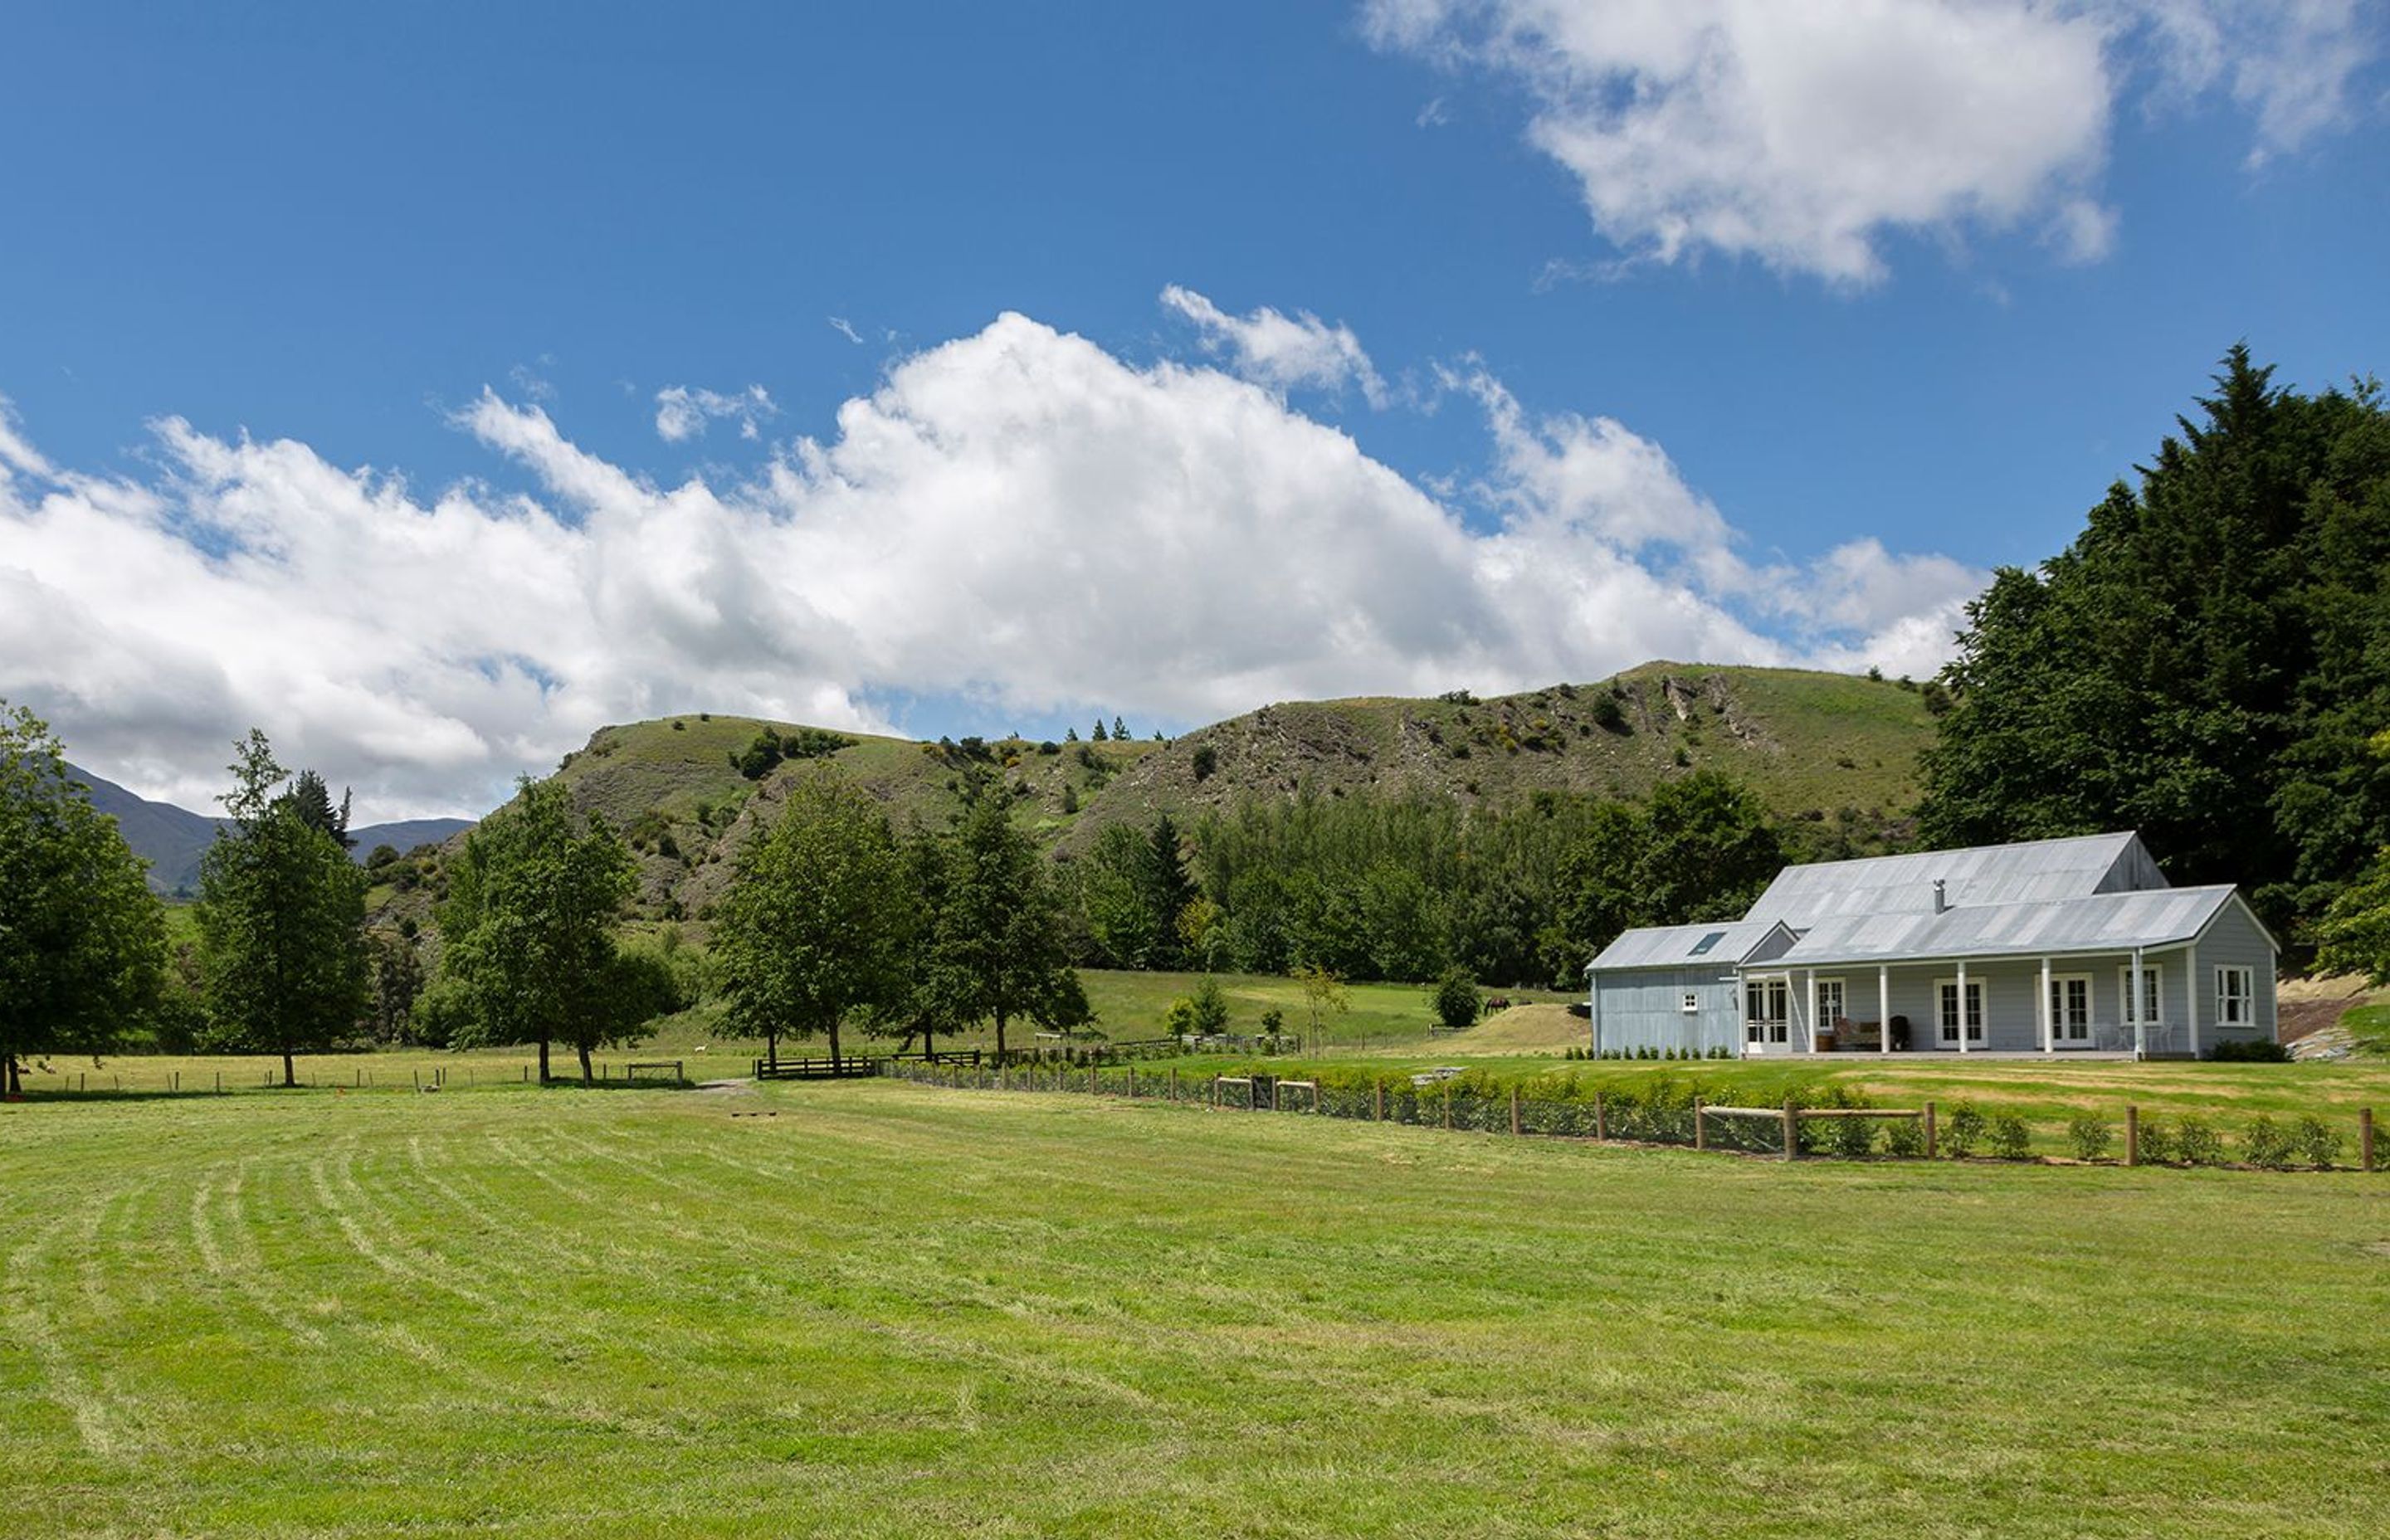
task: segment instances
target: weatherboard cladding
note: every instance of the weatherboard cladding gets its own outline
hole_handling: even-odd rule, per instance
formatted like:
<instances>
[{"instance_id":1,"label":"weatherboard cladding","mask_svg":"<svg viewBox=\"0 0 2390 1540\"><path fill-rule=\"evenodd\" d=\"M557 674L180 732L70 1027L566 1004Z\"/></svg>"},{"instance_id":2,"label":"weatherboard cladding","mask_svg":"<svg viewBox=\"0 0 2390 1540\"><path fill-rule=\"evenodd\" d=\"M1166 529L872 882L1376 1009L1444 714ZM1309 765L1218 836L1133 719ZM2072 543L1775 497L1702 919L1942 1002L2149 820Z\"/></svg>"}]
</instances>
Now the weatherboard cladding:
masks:
<instances>
[{"instance_id":1,"label":"weatherboard cladding","mask_svg":"<svg viewBox=\"0 0 2390 1540\"><path fill-rule=\"evenodd\" d=\"M1999 846L1915 853L1786 866L1743 918L1748 921L1780 921L1801 930L1843 917L1934 915L1935 881L1943 882L1945 902L1954 907L2021 905L2085 898L2102 893L2165 889L2166 880L2135 834L2124 832Z\"/></svg>"},{"instance_id":2,"label":"weatherboard cladding","mask_svg":"<svg viewBox=\"0 0 2390 1540\"><path fill-rule=\"evenodd\" d=\"M1807 930L1779 959L1784 966L1805 968L1848 963L1889 963L1919 959L2113 952L2178 944L2194 939L2233 898L2233 887L2222 886L2104 893L2062 901L2021 902L1953 907L1943 913L1849 915L1823 920Z\"/></svg>"}]
</instances>

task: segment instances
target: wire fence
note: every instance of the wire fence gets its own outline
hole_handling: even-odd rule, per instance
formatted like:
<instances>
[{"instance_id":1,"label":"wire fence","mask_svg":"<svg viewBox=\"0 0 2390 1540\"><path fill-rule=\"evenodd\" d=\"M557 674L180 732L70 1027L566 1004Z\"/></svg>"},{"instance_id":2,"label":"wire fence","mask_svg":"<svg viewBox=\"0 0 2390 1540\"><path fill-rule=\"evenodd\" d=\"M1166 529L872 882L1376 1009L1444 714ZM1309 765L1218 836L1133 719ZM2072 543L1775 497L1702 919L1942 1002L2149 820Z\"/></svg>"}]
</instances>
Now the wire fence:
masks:
<instances>
[{"instance_id":1,"label":"wire fence","mask_svg":"<svg viewBox=\"0 0 2390 1540\"><path fill-rule=\"evenodd\" d=\"M1061 1094L1150 1102L1204 1110L1343 1119L1463 1132L1625 1143L1790 1159L1897 1160L1984 1159L2028 1161L2058 1158L2079 1163L2201 1165L2281 1170L2377 1169L2373 1111L2279 1118L2262 1112L2226 1127L2195 1114L2149 1113L2128 1105L2114 1119L2079 1110L2062 1126L1960 1102L1891 1109L1833 1085L1795 1090L1780 1105L1748 1107L1709 1102L1684 1083L1659 1081L1623 1086L1569 1084L1558 1095L1480 1077L1354 1075L1301 1080L1266 1073L1195 1073L1141 1065L1041 1063L965 1066L893 1061L881 1073L906 1083L964 1091Z\"/></svg>"}]
</instances>

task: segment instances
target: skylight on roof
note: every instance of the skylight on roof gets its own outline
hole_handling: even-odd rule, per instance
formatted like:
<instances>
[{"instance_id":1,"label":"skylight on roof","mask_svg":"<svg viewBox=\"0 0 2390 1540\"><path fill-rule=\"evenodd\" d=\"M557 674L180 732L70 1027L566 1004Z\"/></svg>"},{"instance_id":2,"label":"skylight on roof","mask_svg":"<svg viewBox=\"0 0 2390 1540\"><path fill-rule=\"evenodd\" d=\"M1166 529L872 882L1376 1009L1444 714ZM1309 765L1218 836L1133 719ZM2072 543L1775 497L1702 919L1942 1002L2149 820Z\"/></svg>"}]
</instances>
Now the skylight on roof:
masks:
<instances>
[{"instance_id":1,"label":"skylight on roof","mask_svg":"<svg viewBox=\"0 0 2390 1540\"><path fill-rule=\"evenodd\" d=\"M1691 948L1690 956L1698 956L1707 954L1728 934L1725 930L1715 930L1703 935Z\"/></svg>"}]
</instances>

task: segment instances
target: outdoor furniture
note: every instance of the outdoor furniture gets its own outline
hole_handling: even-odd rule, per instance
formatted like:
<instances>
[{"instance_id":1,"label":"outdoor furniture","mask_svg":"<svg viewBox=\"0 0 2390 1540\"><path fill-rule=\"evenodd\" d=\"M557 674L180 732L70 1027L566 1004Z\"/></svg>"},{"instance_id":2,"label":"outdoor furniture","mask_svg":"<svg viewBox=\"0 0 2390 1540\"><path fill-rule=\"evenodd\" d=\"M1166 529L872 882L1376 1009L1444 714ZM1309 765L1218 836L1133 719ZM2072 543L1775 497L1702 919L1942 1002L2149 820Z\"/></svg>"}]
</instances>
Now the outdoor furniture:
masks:
<instances>
[{"instance_id":1,"label":"outdoor furniture","mask_svg":"<svg viewBox=\"0 0 2390 1540\"><path fill-rule=\"evenodd\" d=\"M1845 1018L1837 1018L1834 1026L1834 1048L1839 1051L1875 1051L1881 1048L1882 1039L1882 1024L1877 1020L1853 1021Z\"/></svg>"}]
</instances>

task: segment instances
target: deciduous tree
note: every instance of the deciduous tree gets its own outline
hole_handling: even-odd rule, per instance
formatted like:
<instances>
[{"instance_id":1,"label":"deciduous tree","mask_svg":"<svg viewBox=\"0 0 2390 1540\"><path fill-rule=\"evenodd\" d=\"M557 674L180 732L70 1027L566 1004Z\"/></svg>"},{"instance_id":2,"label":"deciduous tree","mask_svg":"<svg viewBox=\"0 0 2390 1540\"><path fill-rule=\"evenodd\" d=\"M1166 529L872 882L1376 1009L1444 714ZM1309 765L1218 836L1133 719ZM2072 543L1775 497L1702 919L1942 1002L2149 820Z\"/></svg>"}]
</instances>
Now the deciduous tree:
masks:
<instances>
[{"instance_id":1,"label":"deciduous tree","mask_svg":"<svg viewBox=\"0 0 2390 1540\"><path fill-rule=\"evenodd\" d=\"M96 812L66 770L59 743L30 711L0 704L0 1093L19 1092L19 1059L41 1053L101 1053L150 1009L160 991L165 951L162 912L146 885L143 865L127 847L112 819Z\"/></svg>"},{"instance_id":2,"label":"deciduous tree","mask_svg":"<svg viewBox=\"0 0 2390 1540\"><path fill-rule=\"evenodd\" d=\"M222 799L232 824L203 855L196 918L212 1035L218 1046L279 1056L286 1085L295 1084L294 1054L328 1047L354 1031L366 1010L369 968L363 936L365 881L341 841L285 783L289 773L275 761L266 735L254 728L237 748L233 788Z\"/></svg>"},{"instance_id":3,"label":"deciduous tree","mask_svg":"<svg viewBox=\"0 0 2390 1540\"><path fill-rule=\"evenodd\" d=\"M899 1011L907 995L906 966L918 900L907 890L906 866L884 815L867 795L841 777L816 774L794 782L776 822L740 855L737 877L717 921L714 946L730 1020L748 1034L765 1038L767 1058L776 1061L779 1038L826 1035L832 1058L840 1056L842 1022Z\"/></svg>"}]
</instances>

